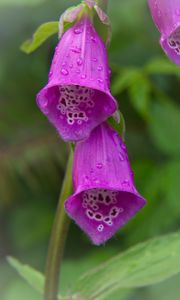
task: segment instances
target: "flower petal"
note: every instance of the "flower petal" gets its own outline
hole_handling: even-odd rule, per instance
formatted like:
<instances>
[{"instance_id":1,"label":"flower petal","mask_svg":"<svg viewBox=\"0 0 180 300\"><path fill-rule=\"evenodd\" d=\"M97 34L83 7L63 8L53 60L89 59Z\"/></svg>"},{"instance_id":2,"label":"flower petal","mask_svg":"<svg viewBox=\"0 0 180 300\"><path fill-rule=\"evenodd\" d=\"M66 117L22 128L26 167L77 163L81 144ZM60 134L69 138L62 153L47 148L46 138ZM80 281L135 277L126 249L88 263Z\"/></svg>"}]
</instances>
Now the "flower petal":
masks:
<instances>
[{"instance_id":1,"label":"flower petal","mask_svg":"<svg viewBox=\"0 0 180 300\"><path fill-rule=\"evenodd\" d=\"M92 129L93 129L115 112L117 108L117 104L115 100L112 96L109 89L110 79L110 75L107 58L106 48L103 42L99 37L89 19L86 17L81 20L74 26L65 32L56 49L49 75L49 83L41 90L37 96L37 103L42 112L47 116L49 120L56 128L64 140L69 141L77 141L88 137Z\"/></svg>"},{"instance_id":2,"label":"flower petal","mask_svg":"<svg viewBox=\"0 0 180 300\"><path fill-rule=\"evenodd\" d=\"M160 43L163 49L170 59L180 66L180 1L178 0L148 0L153 19L161 34Z\"/></svg>"},{"instance_id":3,"label":"flower petal","mask_svg":"<svg viewBox=\"0 0 180 300\"><path fill-rule=\"evenodd\" d=\"M98 245L103 243L114 235L116 231L129 221L145 204L145 200L138 193L134 185L133 177L128 158L125 145L115 131L108 124L104 123L93 130L89 138L76 144L73 168L73 178L75 193L66 201L65 205L67 212L92 240L94 244Z\"/></svg>"}]
</instances>

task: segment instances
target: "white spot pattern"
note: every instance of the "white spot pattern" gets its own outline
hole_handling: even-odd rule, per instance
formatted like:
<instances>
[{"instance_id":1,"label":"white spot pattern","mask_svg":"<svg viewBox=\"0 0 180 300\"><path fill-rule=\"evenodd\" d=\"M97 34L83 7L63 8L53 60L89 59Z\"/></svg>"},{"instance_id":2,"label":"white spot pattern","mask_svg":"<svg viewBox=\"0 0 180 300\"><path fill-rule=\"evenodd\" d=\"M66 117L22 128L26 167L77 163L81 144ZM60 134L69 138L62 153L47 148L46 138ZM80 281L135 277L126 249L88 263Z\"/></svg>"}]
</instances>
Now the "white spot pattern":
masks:
<instances>
[{"instance_id":1,"label":"white spot pattern","mask_svg":"<svg viewBox=\"0 0 180 300\"><path fill-rule=\"evenodd\" d=\"M57 107L58 110L60 110L61 114L66 116L68 125L72 125L76 122L77 124L81 125L83 121L86 122L88 121L87 110L88 109L94 107L94 103L93 99L94 91L86 87L82 87L77 85L64 85L66 86L61 86L59 87L60 95L59 101Z\"/></svg>"},{"instance_id":2,"label":"white spot pattern","mask_svg":"<svg viewBox=\"0 0 180 300\"><path fill-rule=\"evenodd\" d=\"M118 192L102 189L92 189L84 192L83 195L82 203L82 207L86 209L86 215L89 219L94 220L98 222L104 222L106 225L111 226L113 225L113 220L118 217L118 215L124 211L124 209L113 205L118 202L117 201L117 196ZM111 206L111 207L108 214L103 215L100 208L100 205L104 205L106 207ZM97 230L100 232L104 230L104 226L105 225L102 224L98 225Z\"/></svg>"}]
</instances>

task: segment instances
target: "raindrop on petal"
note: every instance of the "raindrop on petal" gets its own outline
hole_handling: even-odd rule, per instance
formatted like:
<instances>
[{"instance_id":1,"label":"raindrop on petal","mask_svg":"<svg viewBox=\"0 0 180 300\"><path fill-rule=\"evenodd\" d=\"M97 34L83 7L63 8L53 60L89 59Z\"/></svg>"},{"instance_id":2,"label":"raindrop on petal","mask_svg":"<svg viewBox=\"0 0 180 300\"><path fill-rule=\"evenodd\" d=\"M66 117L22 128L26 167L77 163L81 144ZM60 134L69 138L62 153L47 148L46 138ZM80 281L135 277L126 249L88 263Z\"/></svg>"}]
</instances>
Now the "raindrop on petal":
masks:
<instances>
[{"instance_id":1,"label":"raindrop on petal","mask_svg":"<svg viewBox=\"0 0 180 300\"><path fill-rule=\"evenodd\" d=\"M77 34L81 34L83 31L83 29L81 28L76 28L75 30L74 28L74 33Z\"/></svg>"},{"instance_id":2,"label":"raindrop on petal","mask_svg":"<svg viewBox=\"0 0 180 300\"><path fill-rule=\"evenodd\" d=\"M101 163L97 163L96 166L99 170L100 169L103 167L103 164Z\"/></svg>"},{"instance_id":3,"label":"raindrop on petal","mask_svg":"<svg viewBox=\"0 0 180 300\"><path fill-rule=\"evenodd\" d=\"M82 58L78 58L77 61L77 65L80 66L83 64L83 59Z\"/></svg>"},{"instance_id":4,"label":"raindrop on petal","mask_svg":"<svg viewBox=\"0 0 180 300\"><path fill-rule=\"evenodd\" d=\"M103 69L103 67L102 66L98 66L98 71L102 71Z\"/></svg>"},{"instance_id":5,"label":"raindrop on petal","mask_svg":"<svg viewBox=\"0 0 180 300\"><path fill-rule=\"evenodd\" d=\"M99 77L98 82L98 83L102 84L103 83L103 79L100 79Z\"/></svg>"},{"instance_id":6,"label":"raindrop on petal","mask_svg":"<svg viewBox=\"0 0 180 300\"><path fill-rule=\"evenodd\" d=\"M61 74L66 76L67 75L69 74L68 70L64 68L61 69Z\"/></svg>"}]
</instances>

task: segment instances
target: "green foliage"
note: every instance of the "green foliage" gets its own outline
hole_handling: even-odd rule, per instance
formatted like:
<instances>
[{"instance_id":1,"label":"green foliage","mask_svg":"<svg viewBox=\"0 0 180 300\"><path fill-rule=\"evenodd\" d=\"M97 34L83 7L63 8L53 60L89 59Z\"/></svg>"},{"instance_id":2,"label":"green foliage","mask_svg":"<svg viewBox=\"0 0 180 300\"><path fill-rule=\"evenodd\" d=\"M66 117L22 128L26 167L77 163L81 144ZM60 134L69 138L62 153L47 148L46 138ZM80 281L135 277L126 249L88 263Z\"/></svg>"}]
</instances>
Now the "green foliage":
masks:
<instances>
[{"instance_id":1,"label":"green foliage","mask_svg":"<svg viewBox=\"0 0 180 300\"><path fill-rule=\"evenodd\" d=\"M180 234L176 233L149 241L138 245L124 253L117 256L87 273L80 278L74 290L75 293L80 293L87 299L98 299L99 295L106 295L106 293L112 289L142 287L142 286L151 285L166 279L180 272L180 260L179 258L180 254L179 250L180 244Z\"/></svg>"},{"instance_id":2,"label":"green foliage","mask_svg":"<svg viewBox=\"0 0 180 300\"><path fill-rule=\"evenodd\" d=\"M176 156L180 154L180 107L174 103L170 102L166 103L166 102L160 104L160 103L157 102L153 104L151 112L151 121L149 125L149 129L153 139L159 149L164 153L170 155L176 155Z\"/></svg>"},{"instance_id":3,"label":"green foliage","mask_svg":"<svg viewBox=\"0 0 180 300\"><path fill-rule=\"evenodd\" d=\"M81 276L74 285L72 290L74 295L79 295L85 299L106 299L107 295L120 289L140 287L151 285L164 280L180 272L180 254L179 250L180 244L180 233L176 233L147 241L132 248L121 254L116 256ZM11 266L15 268L22 277L32 286L41 293L43 292L44 279L42 274L36 271L27 265L23 265L15 259L9 256L8 260ZM127 293L122 291L122 295Z\"/></svg>"},{"instance_id":4,"label":"green foliage","mask_svg":"<svg viewBox=\"0 0 180 300\"><path fill-rule=\"evenodd\" d=\"M12 257L8 257L8 261L9 263L19 274L21 276L36 290L42 294L43 293L44 281L44 276L39 272L35 270L29 266L21 264L19 261Z\"/></svg>"},{"instance_id":5,"label":"green foliage","mask_svg":"<svg viewBox=\"0 0 180 300\"><path fill-rule=\"evenodd\" d=\"M35 33L33 34L33 38L26 41L21 45L21 50L27 54L29 54L36 50L39 47L50 37L56 33L58 32L58 22L48 22L39 26Z\"/></svg>"},{"instance_id":6,"label":"green foliage","mask_svg":"<svg viewBox=\"0 0 180 300\"><path fill-rule=\"evenodd\" d=\"M179 67L174 64L167 59L165 59L161 57L150 60L145 66L145 71L150 74L162 74L167 75L172 74L177 76L180 77L180 71Z\"/></svg>"},{"instance_id":7,"label":"green foliage","mask_svg":"<svg viewBox=\"0 0 180 300\"><path fill-rule=\"evenodd\" d=\"M34 5L44 2L44 0L30 0L32 1L24 0L0 0L0 5Z\"/></svg>"},{"instance_id":8,"label":"green foliage","mask_svg":"<svg viewBox=\"0 0 180 300\"><path fill-rule=\"evenodd\" d=\"M121 251L126 251L119 258L122 266L127 257L132 256L125 250L130 246L156 236L179 230L179 218L180 214L179 197L180 192L179 177L180 170L179 143L179 95L180 69L167 59L159 47L159 34L153 23L147 8L147 2L143 0L120 1L115 5L109 0L109 13L113 29L113 37L109 51L109 61L112 68L112 90L118 101L120 109L126 121L126 141L130 160L133 166L137 188L147 200L147 206L128 224L117 233L116 237L110 240L105 247L94 248L85 236L73 223L71 227L61 274L61 294L69 294L78 278L86 271L102 263ZM50 230L64 171L67 155L67 149L49 124L36 107L35 95L47 81L47 74L57 38L52 38L47 47L43 47L29 58L18 51L20 42L30 36L37 24L50 20L58 20L60 15L68 6L79 4L78 0L64 0L44 1L43 5L32 5L40 4L41 0L1 0L0 19L1 30L0 65L1 114L0 131L0 250L2 258L11 253L40 270L44 270L45 259ZM179 300L179 276L160 284L140 289L118 287L119 283L97 298L99 300L119 300L123 299L144 300ZM18 280L16 275L1 259L0 264L0 287L2 300L41 299L40 295ZM173 258L170 254L171 240L164 247L159 255L158 268L162 258L164 262L167 249L166 268L169 264L169 275L177 270ZM148 261L148 254L137 246L141 254L146 253L142 258L137 254L135 263L131 257L132 269L126 269L129 273ZM88 277L93 284L97 275L93 270L93 280L90 274L80 278L79 284ZM138 284L135 271L133 277L128 275L129 280L126 284ZM147 273L154 270L156 266L150 263L146 267ZM121 271L121 276L126 273L120 267L115 270L115 274ZM113 124L120 133L122 131L121 124ZM143 268L138 274L142 276L146 270ZM28 50L35 46L30 43ZM58 26L54 25L54 30L58 31ZM40 34L38 42L42 42ZM110 272L101 276L109 276ZM157 252L154 246L154 255Z\"/></svg>"}]
</instances>

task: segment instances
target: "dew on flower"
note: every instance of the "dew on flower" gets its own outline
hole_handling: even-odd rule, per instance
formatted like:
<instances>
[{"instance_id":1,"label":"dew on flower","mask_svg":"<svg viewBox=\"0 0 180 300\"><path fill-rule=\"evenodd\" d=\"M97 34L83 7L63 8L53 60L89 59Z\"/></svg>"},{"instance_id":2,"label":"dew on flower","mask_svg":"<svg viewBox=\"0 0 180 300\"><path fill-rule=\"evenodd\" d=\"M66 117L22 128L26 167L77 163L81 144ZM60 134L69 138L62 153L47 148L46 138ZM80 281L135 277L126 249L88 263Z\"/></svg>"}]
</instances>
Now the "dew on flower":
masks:
<instances>
[{"instance_id":1,"label":"dew on flower","mask_svg":"<svg viewBox=\"0 0 180 300\"><path fill-rule=\"evenodd\" d=\"M75 28L74 31L75 34L81 34L83 31L83 29L81 28Z\"/></svg>"},{"instance_id":2,"label":"dew on flower","mask_svg":"<svg viewBox=\"0 0 180 300\"><path fill-rule=\"evenodd\" d=\"M100 169L103 167L103 164L101 163L97 163L96 166L99 170Z\"/></svg>"},{"instance_id":3,"label":"dew on flower","mask_svg":"<svg viewBox=\"0 0 180 300\"><path fill-rule=\"evenodd\" d=\"M96 38L93 36L91 36L91 40L96 43Z\"/></svg>"},{"instance_id":4,"label":"dew on flower","mask_svg":"<svg viewBox=\"0 0 180 300\"><path fill-rule=\"evenodd\" d=\"M64 75L68 75L69 73L67 69L63 68L61 70L61 74Z\"/></svg>"},{"instance_id":5,"label":"dew on flower","mask_svg":"<svg viewBox=\"0 0 180 300\"><path fill-rule=\"evenodd\" d=\"M103 67L102 66L98 66L98 71L102 71L103 69Z\"/></svg>"},{"instance_id":6,"label":"dew on flower","mask_svg":"<svg viewBox=\"0 0 180 300\"><path fill-rule=\"evenodd\" d=\"M73 52L76 53L80 53L81 52L81 48L76 46L73 46L69 49Z\"/></svg>"},{"instance_id":7,"label":"dew on flower","mask_svg":"<svg viewBox=\"0 0 180 300\"><path fill-rule=\"evenodd\" d=\"M77 65L80 66L83 64L83 59L82 58L78 58L77 61Z\"/></svg>"},{"instance_id":8,"label":"dew on flower","mask_svg":"<svg viewBox=\"0 0 180 300\"><path fill-rule=\"evenodd\" d=\"M129 180L124 180L122 183L122 187L124 187L125 188L130 186Z\"/></svg>"},{"instance_id":9,"label":"dew on flower","mask_svg":"<svg viewBox=\"0 0 180 300\"><path fill-rule=\"evenodd\" d=\"M103 83L103 79L99 78L97 79L99 80L97 80L99 84L102 84Z\"/></svg>"}]
</instances>

